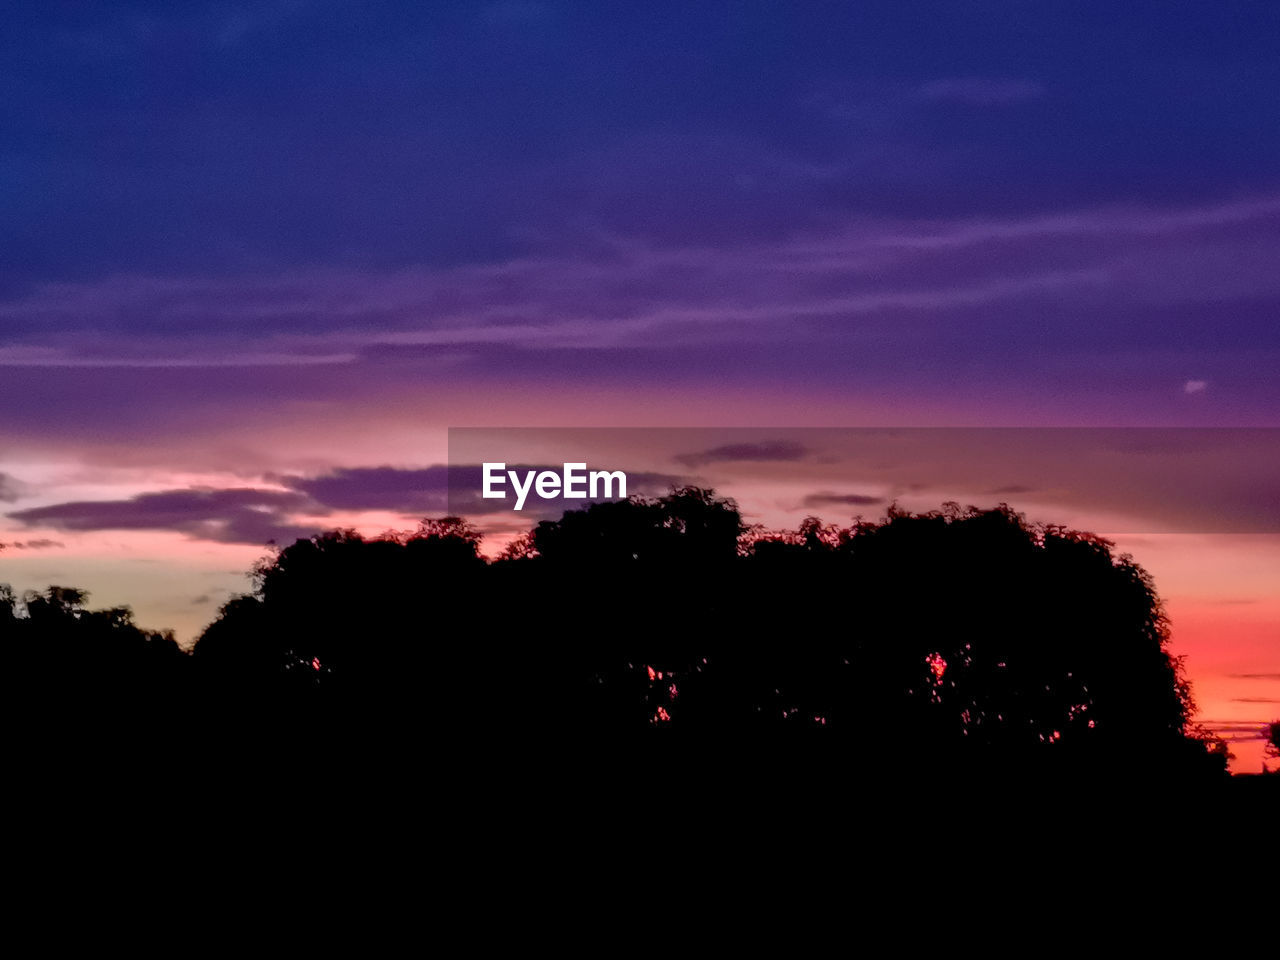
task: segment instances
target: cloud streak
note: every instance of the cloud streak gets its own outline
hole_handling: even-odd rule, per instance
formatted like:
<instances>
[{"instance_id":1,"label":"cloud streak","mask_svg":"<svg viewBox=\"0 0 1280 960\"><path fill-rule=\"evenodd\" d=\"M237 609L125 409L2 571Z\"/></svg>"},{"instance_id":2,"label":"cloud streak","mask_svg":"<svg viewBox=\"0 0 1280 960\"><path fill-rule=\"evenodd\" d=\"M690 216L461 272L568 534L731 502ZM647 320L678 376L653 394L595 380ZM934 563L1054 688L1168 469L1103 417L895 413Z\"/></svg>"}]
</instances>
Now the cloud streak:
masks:
<instances>
[{"instance_id":1,"label":"cloud streak","mask_svg":"<svg viewBox=\"0 0 1280 960\"><path fill-rule=\"evenodd\" d=\"M806 495L803 501L803 506L807 508L845 507L850 506L856 507L881 505L887 501L884 497L852 493L838 493L827 491L822 491Z\"/></svg>"},{"instance_id":2,"label":"cloud streak","mask_svg":"<svg viewBox=\"0 0 1280 960\"><path fill-rule=\"evenodd\" d=\"M180 533L192 539L241 544L288 543L332 526L319 519L345 513L388 512L414 519L451 514L482 518L505 515L525 526L531 521L559 516L564 510L580 508L588 501L532 497L521 514L512 513L512 500L482 498L482 468L478 465L436 465L423 468L372 467L342 468L311 476L273 474L264 479L283 490L257 487L201 488L148 492L125 499L57 503L8 513L8 518L26 526L81 533L111 530L160 530ZM657 472L627 471L628 495L657 496L684 482L680 476ZM15 549L37 549L62 546L51 539L9 543ZM560 468L512 464L508 468L522 472Z\"/></svg>"},{"instance_id":3,"label":"cloud streak","mask_svg":"<svg viewBox=\"0 0 1280 960\"><path fill-rule=\"evenodd\" d=\"M65 544L51 539L43 538L24 541L0 542L0 550L8 549L27 550L63 549Z\"/></svg>"},{"instance_id":4,"label":"cloud streak","mask_svg":"<svg viewBox=\"0 0 1280 960\"><path fill-rule=\"evenodd\" d=\"M1060 316L1065 305L1096 313L1121 294L1133 306L1243 298L1280 300L1280 280L1271 268L1280 252L1280 199L1266 198L1176 210L1100 209L1021 219L941 222L862 221L788 240L711 247L659 246L617 237L600 237L591 252L451 268L408 268L391 272L339 270L231 277L116 276L97 281L44 284L0 303L0 366L132 368L319 366L374 361L401 348L487 350L503 347L556 350L677 348L698 343L767 342L782 337L872 345L909 338L920 351L951 340L954 320L982 309L986 324L1014 329L1022 316ZM1041 320L1036 338L1068 334ZM1188 392L1202 392L1205 379L1186 380Z\"/></svg>"},{"instance_id":5,"label":"cloud streak","mask_svg":"<svg viewBox=\"0 0 1280 960\"><path fill-rule=\"evenodd\" d=\"M0 471L0 502L14 502L20 497L21 484L13 477Z\"/></svg>"},{"instance_id":6,"label":"cloud streak","mask_svg":"<svg viewBox=\"0 0 1280 960\"><path fill-rule=\"evenodd\" d=\"M168 530L182 533L191 538L226 543L264 544L271 541L286 542L311 535L314 529L288 521L294 513L316 510L314 502L301 493L247 488L227 489L193 489L146 493L125 500L68 502L8 513L9 518L31 527L46 527L72 532L86 532L108 530Z\"/></svg>"},{"instance_id":7,"label":"cloud streak","mask_svg":"<svg viewBox=\"0 0 1280 960\"><path fill-rule=\"evenodd\" d=\"M810 452L804 445L793 441L781 440L729 444L694 453L678 454L673 458L678 462L690 467L697 467L715 463L750 462L795 462L803 460Z\"/></svg>"}]
</instances>

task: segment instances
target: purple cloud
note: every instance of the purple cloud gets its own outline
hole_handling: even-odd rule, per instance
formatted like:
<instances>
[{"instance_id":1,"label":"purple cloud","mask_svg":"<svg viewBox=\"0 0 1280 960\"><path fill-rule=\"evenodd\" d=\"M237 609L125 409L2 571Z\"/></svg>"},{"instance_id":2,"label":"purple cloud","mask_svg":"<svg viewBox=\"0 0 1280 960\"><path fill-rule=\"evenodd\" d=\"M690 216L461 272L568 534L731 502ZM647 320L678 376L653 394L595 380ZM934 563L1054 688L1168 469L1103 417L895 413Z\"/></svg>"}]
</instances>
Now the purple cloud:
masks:
<instances>
[{"instance_id":1,"label":"purple cloud","mask_svg":"<svg viewBox=\"0 0 1280 960\"><path fill-rule=\"evenodd\" d=\"M19 496L20 485L16 479L6 473L0 472L0 502L13 502L17 500Z\"/></svg>"},{"instance_id":2,"label":"purple cloud","mask_svg":"<svg viewBox=\"0 0 1280 960\"><path fill-rule=\"evenodd\" d=\"M65 544L51 539L43 538L24 541L17 541L6 543L0 542L0 550L8 548L22 550L30 550L59 549L64 548Z\"/></svg>"},{"instance_id":3,"label":"purple cloud","mask_svg":"<svg viewBox=\"0 0 1280 960\"><path fill-rule=\"evenodd\" d=\"M842 506L872 506L886 503L885 498L876 496L857 494L845 494L823 491L807 495L802 502L805 507L814 508Z\"/></svg>"},{"instance_id":4,"label":"purple cloud","mask_svg":"<svg viewBox=\"0 0 1280 960\"><path fill-rule=\"evenodd\" d=\"M510 500L482 498L482 471L480 465L436 466L417 469L382 467L343 468L312 477L274 476L268 479L290 489L280 490L248 488L196 489L144 493L125 500L67 502L7 513L8 518L30 527L49 527L76 532L107 530L167 530L182 533L191 538L229 543L284 543L316 533L319 525L298 523L296 516L323 516L342 511L391 511L418 518L451 514L479 517L513 513ZM682 483L682 477L661 473L636 471L627 473L629 495L657 496ZM513 514L525 524L584 505L584 501L557 498L532 498L520 514ZM33 540L6 544L17 549L43 549L62 545L52 540ZM508 466L522 472L557 468L523 465Z\"/></svg>"},{"instance_id":5,"label":"purple cloud","mask_svg":"<svg viewBox=\"0 0 1280 960\"><path fill-rule=\"evenodd\" d=\"M700 452L676 455L675 460L690 467L697 467L713 463L732 462L793 462L803 460L810 451L799 443L783 440L754 443L741 443L724 445Z\"/></svg>"},{"instance_id":6,"label":"purple cloud","mask_svg":"<svg viewBox=\"0 0 1280 960\"><path fill-rule=\"evenodd\" d=\"M332 509L356 511L365 510L388 510L403 513L439 513L447 511L450 485L474 481L475 487L479 487L480 471L478 467L452 467L438 465L419 469L405 469L388 466L351 468L341 468L314 477L291 476L271 477L274 481L305 494L311 499Z\"/></svg>"},{"instance_id":7,"label":"purple cloud","mask_svg":"<svg viewBox=\"0 0 1280 960\"><path fill-rule=\"evenodd\" d=\"M1024 319L1029 304L1066 304L1073 310L1103 307L1122 290L1129 310L1151 304L1280 296L1273 266L1280 239L1275 225L1280 199L1260 199L1178 210L1104 209L1005 219L938 221L859 220L793 239L677 250L624 241L604 242L592 257L546 256L475 266L377 271L331 270L222 278L118 276L95 281L41 284L0 303L0 365L48 367L329 366L353 363L384 350L455 347L471 352L507 346L528 349L646 348L659 335L669 344L769 339L781 328L817 340L947 333L958 311L979 310L997 324L1002 313ZM1070 328L1078 342L1078 315Z\"/></svg>"},{"instance_id":8,"label":"purple cloud","mask_svg":"<svg viewBox=\"0 0 1280 960\"><path fill-rule=\"evenodd\" d=\"M791 396L823 396L827 413L855 399L911 400L938 418L978 423L993 410L1019 409L1032 423L1097 418L1121 408L1132 422L1270 422L1277 398L1273 359L1280 346L1274 316L1280 300L1280 197L1261 197L1170 209L1120 207L928 220L863 217L781 239L763 235L712 246L673 247L600 234L582 256L556 251L484 265L297 269L276 274L175 277L124 275L0 289L0 406L24 411L0 427L0 440L137 458L149 450L167 466L189 465L209 447L172 441L268 419L304 418L313 403L340 403L351 411L387 411L387 398L433 400L498 385L527 388L550 377L569 384L637 382L662 397L691 385L712 385L724 395L763 398L743 405L743 416L764 416L763 384L788 382ZM1213 385L1194 397L1179 392L1190 375ZM258 448L249 467L270 469L271 451Z\"/></svg>"},{"instance_id":9,"label":"purple cloud","mask_svg":"<svg viewBox=\"0 0 1280 960\"><path fill-rule=\"evenodd\" d=\"M106 530L169 530L183 533L192 538L228 543L262 544L269 541L286 542L311 535L316 530L289 522L288 516L300 511L316 512L317 504L302 493L244 488L228 489L192 489L141 494L126 500L69 502L9 513L7 517L29 526L44 526L74 532Z\"/></svg>"}]
</instances>

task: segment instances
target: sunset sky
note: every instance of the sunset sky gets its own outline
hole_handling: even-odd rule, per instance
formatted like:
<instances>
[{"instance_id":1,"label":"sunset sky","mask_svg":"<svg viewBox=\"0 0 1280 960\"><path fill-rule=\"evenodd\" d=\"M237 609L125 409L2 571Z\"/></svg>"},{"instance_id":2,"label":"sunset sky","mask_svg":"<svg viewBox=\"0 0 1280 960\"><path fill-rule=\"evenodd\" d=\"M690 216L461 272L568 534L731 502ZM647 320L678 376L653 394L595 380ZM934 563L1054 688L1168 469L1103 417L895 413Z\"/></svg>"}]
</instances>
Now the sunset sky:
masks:
<instances>
[{"instance_id":1,"label":"sunset sky","mask_svg":"<svg viewBox=\"0 0 1280 960\"><path fill-rule=\"evenodd\" d=\"M0 55L0 580L23 590L55 583L88 588L94 605L132 604L141 623L194 639L273 541L339 525L404 529L438 506L450 426L749 427L776 441L791 427L1280 427L1280 6L1273 3L777 2L350 2L306 0L172 4L121 1L109 4L27 3L7 14ZM1079 473L1053 483L1049 459L1019 478L1017 461L997 462L960 492L1007 500L1036 520L1098 522L1155 575L1207 724L1239 737L1280 714L1280 526L1265 523L1280 477L1272 444L1249 470L1172 470L1155 501L1250 503L1259 526L1153 521L1132 503L1121 511ZM717 475L755 519L791 523L811 511L843 523L903 492L888 475L838 485L815 457L744 459ZM707 478L709 462L680 462L721 445L711 436L645 468ZM1262 744L1240 739L1236 769L1258 769ZM921 495L955 493L956 484L925 476Z\"/></svg>"}]
</instances>

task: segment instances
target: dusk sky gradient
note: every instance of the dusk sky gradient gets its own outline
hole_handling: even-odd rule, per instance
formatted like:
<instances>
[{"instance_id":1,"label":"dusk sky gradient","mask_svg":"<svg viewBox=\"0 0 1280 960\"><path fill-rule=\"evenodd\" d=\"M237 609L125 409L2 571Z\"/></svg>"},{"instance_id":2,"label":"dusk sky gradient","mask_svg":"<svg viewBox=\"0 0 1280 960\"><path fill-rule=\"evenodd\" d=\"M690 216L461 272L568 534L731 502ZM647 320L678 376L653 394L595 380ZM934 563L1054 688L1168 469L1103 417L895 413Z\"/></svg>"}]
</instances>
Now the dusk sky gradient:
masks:
<instances>
[{"instance_id":1,"label":"dusk sky gradient","mask_svg":"<svg viewBox=\"0 0 1280 960\"><path fill-rule=\"evenodd\" d=\"M0 515L0 583L84 586L97 604L132 603L142 622L191 639L235 590L266 542L348 522L370 532L408 526L446 460L449 426L1280 426L1280 5L1270 2L1123 3L921 2L264 2L12 4L0 47ZM1280 715L1280 537L1275 533L1132 533L1126 547L1155 574L1207 721L1229 732ZM843 522L854 510L815 477L807 506ZM1236 769L1258 769L1260 743L1240 741ZM383 488L387 469L412 472L405 497Z\"/></svg>"}]
</instances>

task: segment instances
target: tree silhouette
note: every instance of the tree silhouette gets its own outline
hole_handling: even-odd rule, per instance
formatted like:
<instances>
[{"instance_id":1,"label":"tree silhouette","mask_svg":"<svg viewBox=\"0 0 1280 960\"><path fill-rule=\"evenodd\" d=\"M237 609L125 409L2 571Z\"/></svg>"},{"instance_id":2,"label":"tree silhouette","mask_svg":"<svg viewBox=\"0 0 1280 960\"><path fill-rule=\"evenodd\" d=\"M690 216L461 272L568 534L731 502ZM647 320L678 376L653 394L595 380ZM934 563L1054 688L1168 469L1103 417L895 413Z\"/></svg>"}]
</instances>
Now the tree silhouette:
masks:
<instances>
[{"instance_id":1,"label":"tree silhouette","mask_svg":"<svg viewBox=\"0 0 1280 960\"><path fill-rule=\"evenodd\" d=\"M95 611L86 608L88 594L77 589L53 586L42 592L29 591L18 597L8 586L0 585L0 645L4 650L3 700L18 728L28 736L38 730L42 736L88 738L129 731L136 742L153 742L172 736L175 728L169 725L188 701L192 664L170 634L147 631L137 627L127 606Z\"/></svg>"},{"instance_id":2,"label":"tree silhouette","mask_svg":"<svg viewBox=\"0 0 1280 960\"><path fill-rule=\"evenodd\" d=\"M925 756L1124 761L1136 757L1155 764L1223 767L1225 753L1188 724L1194 707L1178 661L1167 653L1168 625L1148 575L1128 557L1115 557L1106 540L1056 527L1030 525L1008 507L985 511L951 505L923 516L892 509L885 521L837 528L810 518L795 532L744 531L735 505L706 491L683 490L659 500L597 505L538 526L515 594L529 606L566 581L575 585L572 615L598 631L559 651L554 717L583 716L593 729L623 729L643 723L679 729L818 729L856 749L877 731Z\"/></svg>"},{"instance_id":3,"label":"tree silhouette","mask_svg":"<svg viewBox=\"0 0 1280 960\"><path fill-rule=\"evenodd\" d=\"M840 527L809 517L794 532L747 528L734 502L701 488L680 488L663 497L598 503L539 524L493 562L483 559L478 530L458 517L424 521L415 532L370 538L342 529L294 542L257 566L253 593L227 602L186 657L169 637L137 629L127 609L89 611L80 592L60 587L21 597L0 589L0 634L12 664L9 684L70 719L134 713L175 718L190 732L253 741L264 731L287 731L284 742L403 743L411 735L437 752L452 749L482 758L519 747L532 756L556 743L588 743L601 757L640 736L679 750L750 743L754 757L771 741L844 777L875 776L897 765L1002 769L1134 767L1208 776L1225 770L1225 746L1191 724L1194 705L1178 659L1168 653L1168 623L1148 573L1097 536L1029 522L1006 505L989 511L950 504L922 515L891 508L883 520Z\"/></svg>"},{"instance_id":4,"label":"tree silhouette","mask_svg":"<svg viewBox=\"0 0 1280 960\"><path fill-rule=\"evenodd\" d=\"M482 578L488 567L477 551L478 533L461 519L426 521L416 533L367 539L347 529L298 540L255 569L255 593L229 601L199 639L193 652L209 703L209 723L245 730L283 718L357 732L405 728L442 730L459 725L476 704L466 693L467 684L481 684L487 672L476 655L463 670L462 658L472 654L466 642L484 615Z\"/></svg>"}]
</instances>

